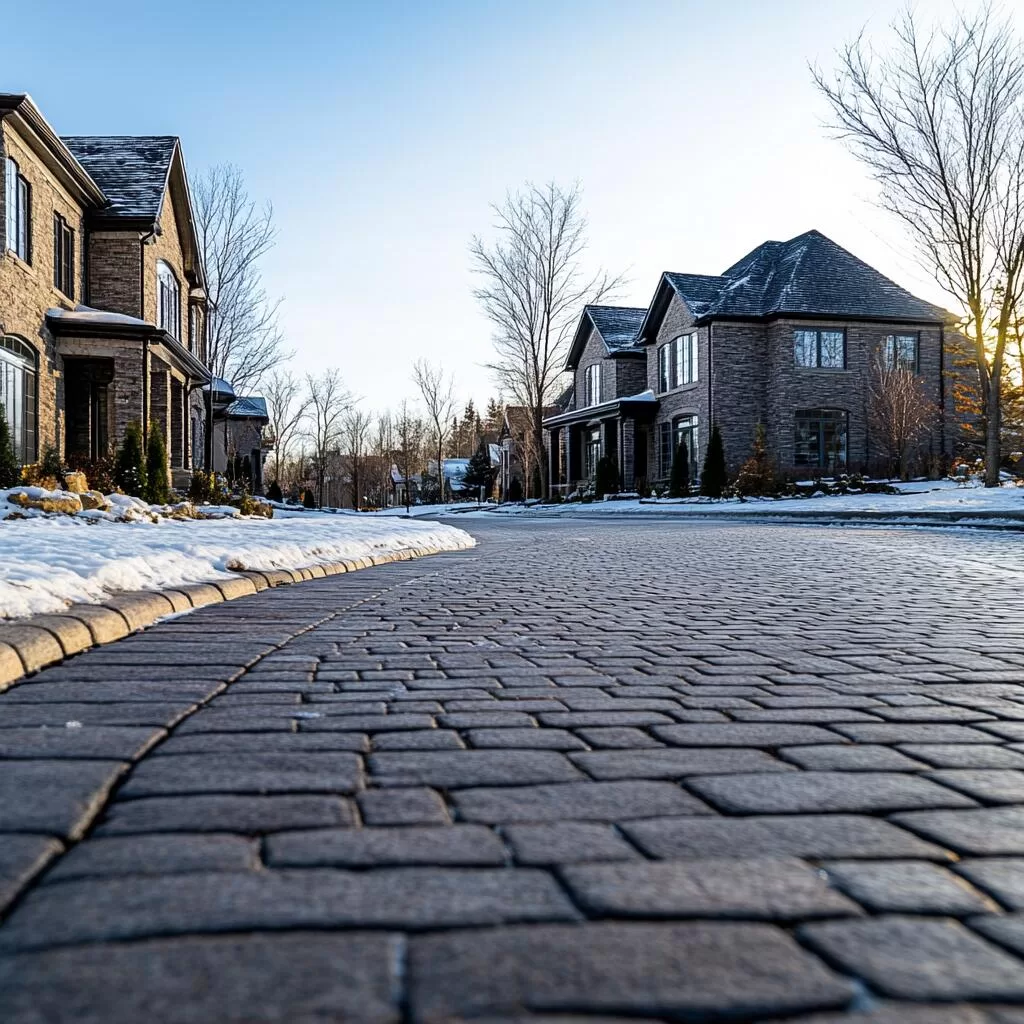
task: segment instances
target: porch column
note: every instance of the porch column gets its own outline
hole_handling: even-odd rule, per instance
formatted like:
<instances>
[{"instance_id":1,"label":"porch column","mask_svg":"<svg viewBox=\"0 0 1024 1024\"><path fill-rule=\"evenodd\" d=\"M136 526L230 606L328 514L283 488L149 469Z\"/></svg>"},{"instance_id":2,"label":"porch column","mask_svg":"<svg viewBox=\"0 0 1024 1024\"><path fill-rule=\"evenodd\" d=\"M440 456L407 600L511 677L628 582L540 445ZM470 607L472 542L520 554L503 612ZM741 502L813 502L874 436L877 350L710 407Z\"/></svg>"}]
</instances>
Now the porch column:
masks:
<instances>
[{"instance_id":1,"label":"porch column","mask_svg":"<svg viewBox=\"0 0 1024 1024\"><path fill-rule=\"evenodd\" d=\"M635 421L633 417L623 417L620 422L619 466L622 486L624 490L633 490L635 483Z\"/></svg>"},{"instance_id":2,"label":"porch column","mask_svg":"<svg viewBox=\"0 0 1024 1024\"><path fill-rule=\"evenodd\" d=\"M549 485L552 490L560 484L560 470L559 461L561 428L553 428L548 433L549 479Z\"/></svg>"},{"instance_id":3,"label":"porch column","mask_svg":"<svg viewBox=\"0 0 1024 1024\"><path fill-rule=\"evenodd\" d=\"M157 359L153 359L150 377L150 409L149 424L159 426L166 443L170 462L172 458L173 443L171 421L172 403L170 370Z\"/></svg>"},{"instance_id":4,"label":"porch column","mask_svg":"<svg viewBox=\"0 0 1024 1024\"><path fill-rule=\"evenodd\" d=\"M185 410L184 406L185 396L185 389L179 381L169 375L170 379L170 434L168 438L168 454L171 467L176 468L183 468L185 464Z\"/></svg>"}]
</instances>

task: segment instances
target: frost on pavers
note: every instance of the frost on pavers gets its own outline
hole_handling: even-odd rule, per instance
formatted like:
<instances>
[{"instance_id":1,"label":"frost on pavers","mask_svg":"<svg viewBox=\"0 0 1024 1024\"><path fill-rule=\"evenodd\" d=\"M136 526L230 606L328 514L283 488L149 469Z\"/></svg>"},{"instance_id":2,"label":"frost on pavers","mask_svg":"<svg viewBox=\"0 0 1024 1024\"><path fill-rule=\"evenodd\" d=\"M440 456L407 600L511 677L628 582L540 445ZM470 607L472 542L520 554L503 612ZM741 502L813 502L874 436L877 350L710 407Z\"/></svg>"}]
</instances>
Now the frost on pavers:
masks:
<instances>
[{"instance_id":1,"label":"frost on pavers","mask_svg":"<svg viewBox=\"0 0 1024 1024\"><path fill-rule=\"evenodd\" d=\"M925 808L952 808L976 806L975 802L966 796L914 775L893 773L805 772L725 775L692 777L686 783L696 793L723 811L742 814L781 814L807 812L863 812Z\"/></svg>"},{"instance_id":2,"label":"frost on pavers","mask_svg":"<svg viewBox=\"0 0 1024 1024\"><path fill-rule=\"evenodd\" d=\"M413 1019L418 1022L478 1018L515 1019L525 1010L538 1013L623 1014L680 1019L760 1019L845 1006L853 995L853 986L799 946L781 930L768 924L706 923L665 924L591 923L574 926L539 925L416 937L410 943L409 981Z\"/></svg>"},{"instance_id":3,"label":"frost on pavers","mask_svg":"<svg viewBox=\"0 0 1024 1024\"><path fill-rule=\"evenodd\" d=\"M502 835L512 850L517 863L525 865L551 865L640 859L641 855L636 848L630 845L612 825L584 822L559 822L539 825L509 825L501 829Z\"/></svg>"},{"instance_id":4,"label":"frost on pavers","mask_svg":"<svg viewBox=\"0 0 1024 1024\"><path fill-rule=\"evenodd\" d=\"M5 763L0 771L0 832L31 832L78 839L103 804L115 782L128 765L120 761L69 760L13 760Z\"/></svg>"},{"instance_id":5,"label":"frost on pavers","mask_svg":"<svg viewBox=\"0 0 1024 1024\"><path fill-rule=\"evenodd\" d=\"M730 722L725 724L684 724L654 727L651 731L659 739L680 747L771 747L844 742L843 738L829 730L811 725L767 723L744 723Z\"/></svg>"},{"instance_id":6,"label":"frost on pavers","mask_svg":"<svg viewBox=\"0 0 1024 1024\"><path fill-rule=\"evenodd\" d=\"M138 765L120 792L125 798L192 793L352 793L360 786L361 770L358 756L349 752L187 754L147 760Z\"/></svg>"},{"instance_id":7,"label":"frost on pavers","mask_svg":"<svg viewBox=\"0 0 1024 1024\"><path fill-rule=\"evenodd\" d=\"M70 721L83 726L159 726L168 727L195 709L192 703L124 702L107 704L74 702L52 704L43 702L19 704L11 703L0 697L0 730L23 727L65 727Z\"/></svg>"},{"instance_id":8,"label":"frost on pavers","mask_svg":"<svg viewBox=\"0 0 1024 1024\"><path fill-rule=\"evenodd\" d=\"M956 866L957 872L992 895L1004 906L1015 911L1024 910L1024 858L996 858L964 860Z\"/></svg>"},{"instance_id":9,"label":"frost on pavers","mask_svg":"<svg viewBox=\"0 0 1024 1024\"><path fill-rule=\"evenodd\" d=\"M135 875L158 875L208 871L242 871L255 869L259 863L257 840L230 834L178 834L174 835L148 835L104 838L93 836L78 844L60 859L45 877L46 884L84 878Z\"/></svg>"},{"instance_id":10,"label":"frost on pavers","mask_svg":"<svg viewBox=\"0 0 1024 1024\"><path fill-rule=\"evenodd\" d=\"M73 726L0 728L0 759L88 758L130 760L138 758L166 734L165 729L149 727L86 726L79 724ZM5 713L0 708L0 717Z\"/></svg>"},{"instance_id":11,"label":"frost on pavers","mask_svg":"<svg viewBox=\"0 0 1024 1024\"><path fill-rule=\"evenodd\" d=\"M961 854L986 855L1024 855L1024 807L996 807L951 811L921 811L894 815L891 820L898 824Z\"/></svg>"},{"instance_id":12,"label":"frost on pavers","mask_svg":"<svg viewBox=\"0 0 1024 1024\"><path fill-rule=\"evenodd\" d=\"M380 932L334 934L309 933L157 939L143 944L108 944L10 956L0 964L0 1003L9 1022L73 1021L77 1024L136 1024L157 1018L161 1024L193 1024L197 1022L286 1021L290 1024L321 1024L328 1020L357 1020L363 1024L396 1024L402 1017L396 1002L398 993L399 937Z\"/></svg>"},{"instance_id":13,"label":"frost on pavers","mask_svg":"<svg viewBox=\"0 0 1024 1024\"><path fill-rule=\"evenodd\" d=\"M375 784L383 786L425 785L447 787L544 783L576 780L584 777L562 754L552 751L515 750L387 752L372 754L369 759L370 773Z\"/></svg>"},{"instance_id":14,"label":"frost on pavers","mask_svg":"<svg viewBox=\"0 0 1024 1024\"><path fill-rule=\"evenodd\" d=\"M267 732L200 733L182 734L179 730L150 753L152 757L185 754L262 753L296 753L324 751L347 751L361 753L369 750L369 739L365 734L351 733L297 733L284 731Z\"/></svg>"},{"instance_id":15,"label":"frost on pavers","mask_svg":"<svg viewBox=\"0 0 1024 1024\"><path fill-rule=\"evenodd\" d=\"M352 867L405 866L502 866L507 860L503 844L494 832L482 825L457 825L433 827L371 827L359 829L294 831L268 837L266 841L265 861L272 867L300 867L323 866Z\"/></svg>"},{"instance_id":16,"label":"frost on pavers","mask_svg":"<svg viewBox=\"0 0 1024 1024\"><path fill-rule=\"evenodd\" d=\"M0 951L49 948L55 946L173 935L280 928L328 928L377 927L411 929L482 925L518 922L575 921L581 916L549 872L525 868L409 868L352 872L323 869L268 871L241 873L219 872L72 881L31 890L0 931Z\"/></svg>"},{"instance_id":17,"label":"frost on pavers","mask_svg":"<svg viewBox=\"0 0 1024 1024\"><path fill-rule=\"evenodd\" d=\"M885 745L835 744L817 746L800 746L783 748L777 751L778 756L807 770L876 771L914 771L929 768L926 764L915 760L896 749Z\"/></svg>"},{"instance_id":18,"label":"frost on pavers","mask_svg":"<svg viewBox=\"0 0 1024 1024\"><path fill-rule=\"evenodd\" d=\"M658 818L648 821L627 821L620 826L627 836L650 856L667 859L733 857L739 852L753 851L762 856L886 858L915 858L938 861L954 860L949 852L881 819L867 816L819 814L813 815L734 818L717 817L683 818Z\"/></svg>"},{"instance_id":19,"label":"frost on pavers","mask_svg":"<svg viewBox=\"0 0 1024 1024\"><path fill-rule=\"evenodd\" d=\"M1017 804L1024 803L1024 771L1013 769L942 769L929 772L927 776L932 779L987 804Z\"/></svg>"},{"instance_id":20,"label":"frost on pavers","mask_svg":"<svg viewBox=\"0 0 1024 1024\"><path fill-rule=\"evenodd\" d=\"M6 834L0 836L0 913L2 913L24 886L56 856L61 852L62 846L57 840L44 836Z\"/></svg>"},{"instance_id":21,"label":"frost on pavers","mask_svg":"<svg viewBox=\"0 0 1024 1024\"><path fill-rule=\"evenodd\" d=\"M1018 1001L1024 999L1024 963L953 920L894 916L865 920L841 921L805 925L798 930L801 939L845 970L865 980L876 990L887 996L917 1000L999 1000Z\"/></svg>"},{"instance_id":22,"label":"frost on pavers","mask_svg":"<svg viewBox=\"0 0 1024 1024\"><path fill-rule=\"evenodd\" d=\"M711 813L708 807L673 783L648 781L627 781L623 782L584 782L563 784L457 790L451 796L461 819L488 824L544 822L571 820L614 822L660 815L698 815Z\"/></svg>"},{"instance_id":23,"label":"frost on pavers","mask_svg":"<svg viewBox=\"0 0 1024 1024\"><path fill-rule=\"evenodd\" d=\"M975 769L1024 769L1024 754L1017 749L997 745L919 744L910 744L899 747L905 754L928 763L929 767Z\"/></svg>"},{"instance_id":24,"label":"frost on pavers","mask_svg":"<svg viewBox=\"0 0 1024 1024\"><path fill-rule=\"evenodd\" d=\"M346 826L355 824L352 806L344 799L336 796L292 795L247 796L243 795L193 795L176 797L160 797L114 802L105 809L103 817L93 834L99 836L157 833L200 832L232 832L254 835L285 829Z\"/></svg>"},{"instance_id":25,"label":"frost on pavers","mask_svg":"<svg viewBox=\"0 0 1024 1024\"><path fill-rule=\"evenodd\" d=\"M592 917L684 918L688 917L786 921L862 914L859 907L827 884L818 871L796 859L760 856L756 859L705 859L682 861L575 865L563 867L560 874L580 907ZM759 852L750 850L748 857Z\"/></svg>"},{"instance_id":26,"label":"frost on pavers","mask_svg":"<svg viewBox=\"0 0 1024 1024\"><path fill-rule=\"evenodd\" d=\"M832 883L872 912L935 914L958 916L990 912L999 909L993 902L945 868L928 862L900 860L896 861L829 861L821 865Z\"/></svg>"},{"instance_id":27,"label":"frost on pavers","mask_svg":"<svg viewBox=\"0 0 1024 1024\"><path fill-rule=\"evenodd\" d=\"M613 750L569 754L571 761L595 779L611 781L634 778L677 779L692 775L725 773L774 772L792 772L797 770L760 749L712 748L672 748L670 749Z\"/></svg>"}]
</instances>

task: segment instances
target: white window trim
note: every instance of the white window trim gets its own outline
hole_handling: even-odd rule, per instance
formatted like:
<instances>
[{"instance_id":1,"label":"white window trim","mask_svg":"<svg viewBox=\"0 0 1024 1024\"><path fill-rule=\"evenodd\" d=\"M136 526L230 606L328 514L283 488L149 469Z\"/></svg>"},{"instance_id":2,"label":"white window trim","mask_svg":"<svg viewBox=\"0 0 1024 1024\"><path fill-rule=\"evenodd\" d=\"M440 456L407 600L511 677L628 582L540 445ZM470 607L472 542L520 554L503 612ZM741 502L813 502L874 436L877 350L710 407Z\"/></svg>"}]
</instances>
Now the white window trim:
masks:
<instances>
[{"instance_id":1,"label":"white window trim","mask_svg":"<svg viewBox=\"0 0 1024 1024\"><path fill-rule=\"evenodd\" d=\"M170 333L177 340L181 340L181 289L177 276L170 264L162 260L158 260L156 265L157 283L157 327ZM168 297L173 295L173 301Z\"/></svg>"},{"instance_id":2,"label":"white window trim","mask_svg":"<svg viewBox=\"0 0 1024 1024\"><path fill-rule=\"evenodd\" d=\"M657 350L657 393L666 394L691 386L699 382L698 356L699 350L698 332L692 331L680 335L661 345Z\"/></svg>"},{"instance_id":3,"label":"white window trim","mask_svg":"<svg viewBox=\"0 0 1024 1024\"><path fill-rule=\"evenodd\" d=\"M600 405L602 401L602 379L601 366L598 362L586 367L584 371L584 407L588 408L593 406Z\"/></svg>"}]
</instances>

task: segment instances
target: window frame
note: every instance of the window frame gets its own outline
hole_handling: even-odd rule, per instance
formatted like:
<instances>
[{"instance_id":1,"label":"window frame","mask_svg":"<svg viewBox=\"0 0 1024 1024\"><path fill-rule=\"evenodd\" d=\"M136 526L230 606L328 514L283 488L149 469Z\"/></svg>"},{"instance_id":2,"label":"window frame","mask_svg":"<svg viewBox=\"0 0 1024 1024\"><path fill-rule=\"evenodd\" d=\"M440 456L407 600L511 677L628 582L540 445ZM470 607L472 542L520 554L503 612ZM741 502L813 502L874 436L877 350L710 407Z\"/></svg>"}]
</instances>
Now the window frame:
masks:
<instances>
[{"instance_id":1,"label":"window frame","mask_svg":"<svg viewBox=\"0 0 1024 1024\"><path fill-rule=\"evenodd\" d=\"M799 467L836 471L847 468L849 461L849 411L844 409L829 407L795 409L793 416L794 446L793 465ZM803 440L800 435L800 422L817 424L814 440L816 450L815 459L801 457L801 446L810 443L811 439ZM836 436L835 425L842 425L839 434L842 439L841 454L837 452L836 457L830 459L825 424L833 425L833 436Z\"/></svg>"},{"instance_id":2,"label":"window frame","mask_svg":"<svg viewBox=\"0 0 1024 1024\"><path fill-rule=\"evenodd\" d=\"M0 395L12 384L16 392L17 405L13 410L0 400L7 418L15 455L21 465L30 465L38 460L38 394L39 356L37 351L25 340L15 335L0 335Z\"/></svg>"},{"instance_id":3,"label":"window frame","mask_svg":"<svg viewBox=\"0 0 1024 1024\"><path fill-rule=\"evenodd\" d=\"M886 336L883 351L883 365L888 372L899 369L906 369L916 375L920 373L920 331L914 332L893 333ZM913 366L907 366L898 361L896 357L898 340L911 341L913 345Z\"/></svg>"},{"instance_id":4,"label":"window frame","mask_svg":"<svg viewBox=\"0 0 1024 1024\"><path fill-rule=\"evenodd\" d=\"M10 252L27 265L32 266L32 187L30 182L24 177L16 160L12 157L6 157L5 164L5 234L4 244L6 251Z\"/></svg>"},{"instance_id":5,"label":"window frame","mask_svg":"<svg viewBox=\"0 0 1024 1024\"><path fill-rule=\"evenodd\" d=\"M848 362L847 343L847 332L845 328L793 328L793 365L797 370L814 369L832 371L839 371L846 370ZM840 365L823 364L822 360L824 348L823 343L823 335L840 335L842 344ZM801 351L807 353L807 342L808 336L813 336L813 363L801 361L800 356Z\"/></svg>"},{"instance_id":6,"label":"window frame","mask_svg":"<svg viewBox=\"0 0 1024 1024\"><path fill-rule=\"evenodd\" d=\"M181 335L181 287L180 282L172 266L166 260L158 260L156 264L157 288L157 327L171 335L174 339L180 341ZM167 323L169 315L171 322Z\"/></svg>"},{"instance_id":7,"label":"window frame","mask_svg":"<svg viewBox=\"0 0 1024 1024\"><path fill-rule=\"evenodd\" d=\"M602 375L600 363L594 363L584 368L584 407L588 408L602 404Z\"/></svg>"},{"instance_id":8,"label":"window frame","mask_svg":"<svg viewBox=\"0 0 1024 1024\"><path fill-rule=\"evenodd\" d=\"M75 299L75 230L60 213L54 211L54 287L69 299Z\"/></svg>"},{"instance_id":9,"label":"window frame","mask_svg":"<svg viewBox=\"0 0 1024 1024\"><path fill-rule=\"evenodd\" d=\"M689 331L674 338L660 346L657 351L658 393L663 394L697 383L699 379L698 356L698 331Z\"/></svg>"}]
</instances>

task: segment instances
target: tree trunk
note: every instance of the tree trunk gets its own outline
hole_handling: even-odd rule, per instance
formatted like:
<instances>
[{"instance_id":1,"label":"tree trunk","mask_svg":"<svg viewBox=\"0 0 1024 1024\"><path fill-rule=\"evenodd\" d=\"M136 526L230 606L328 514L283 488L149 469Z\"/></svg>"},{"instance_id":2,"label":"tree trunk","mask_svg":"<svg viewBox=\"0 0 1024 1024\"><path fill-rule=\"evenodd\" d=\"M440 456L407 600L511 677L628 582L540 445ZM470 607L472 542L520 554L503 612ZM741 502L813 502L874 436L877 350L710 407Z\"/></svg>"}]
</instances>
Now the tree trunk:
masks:
<instances>
[{"instance_id":1,"label":"tree trunk","mask_svg":"<svg viewBox=\"0 0 1024 1024\"><path fill-rule=\"evenodd\" d=\"M990 374L987 390L987 406L985 424L985 478L984 482L986 487L998 487L1000 483L1001 451L1001 367L997 367L996 371Z\"/></svg>"}]
</instances>

